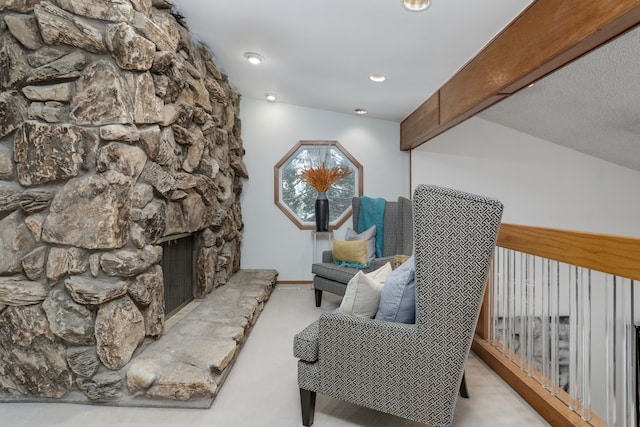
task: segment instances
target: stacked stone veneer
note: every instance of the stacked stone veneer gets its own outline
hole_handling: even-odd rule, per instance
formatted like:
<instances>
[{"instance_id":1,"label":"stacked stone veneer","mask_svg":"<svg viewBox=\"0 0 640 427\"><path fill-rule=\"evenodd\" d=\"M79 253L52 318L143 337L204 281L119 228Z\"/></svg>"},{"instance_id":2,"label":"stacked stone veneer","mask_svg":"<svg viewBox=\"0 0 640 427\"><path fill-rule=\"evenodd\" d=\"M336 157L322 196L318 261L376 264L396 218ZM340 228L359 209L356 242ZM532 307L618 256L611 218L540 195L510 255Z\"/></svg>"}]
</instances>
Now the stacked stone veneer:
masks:
<instances>
[{"instance_id":1,"label":"stacked stone veneer","mask_svg":"<svg viewBox=\"0 0 640 427\"><path fill-rule=\"evenodd\" d=\"M196 297L207 294L238 270L242 223L239 199L242 177L247 178L240 135L239 97L216 67L209 52L192 39L168 0L0 0L0 391L10 396L58 398L80 391L92 400L96 387L107 385L113 397L126 388L119 373L147 337L159 337L164 330L162 254L158 241L164 236L196 232Z\"/></svg>"}]
</instances>

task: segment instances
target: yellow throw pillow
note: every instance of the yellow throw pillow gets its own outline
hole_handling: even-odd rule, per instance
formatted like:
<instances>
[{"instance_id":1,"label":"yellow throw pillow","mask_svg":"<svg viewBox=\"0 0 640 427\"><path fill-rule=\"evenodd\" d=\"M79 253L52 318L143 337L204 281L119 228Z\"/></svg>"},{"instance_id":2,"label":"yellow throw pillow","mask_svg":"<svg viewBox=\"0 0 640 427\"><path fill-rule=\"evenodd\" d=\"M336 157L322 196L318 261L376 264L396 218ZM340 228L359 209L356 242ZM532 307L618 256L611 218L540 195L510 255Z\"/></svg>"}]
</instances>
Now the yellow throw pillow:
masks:
<instances>
[{"instance_id":1,"label":"yellow throw pillow","mask_svg":"<svg viewBox=\"0 0 640 427\"><path fill-rule=\"evenodd\" d=\"M333 254L333 260L338 262L355 263L364 265L367 264L367 248L365 240L346 241L337 239L333 239L333 246L332 250Z\"/></svg>"}]
</instances>

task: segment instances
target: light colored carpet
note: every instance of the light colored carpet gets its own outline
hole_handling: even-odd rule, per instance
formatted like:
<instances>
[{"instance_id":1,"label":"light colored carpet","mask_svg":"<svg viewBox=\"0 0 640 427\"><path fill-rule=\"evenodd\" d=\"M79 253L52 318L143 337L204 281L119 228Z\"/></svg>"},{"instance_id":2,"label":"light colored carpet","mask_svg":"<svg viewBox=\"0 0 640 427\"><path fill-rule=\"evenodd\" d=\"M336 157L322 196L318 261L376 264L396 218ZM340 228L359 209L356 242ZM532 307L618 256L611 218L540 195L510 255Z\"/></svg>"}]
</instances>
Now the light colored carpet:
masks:
<instances>
[{"instance_id":1,"label":"light colored carpet","mask_svg":"<svg viewBox=\"0 0 640 427\"><path fill-rule=\"evenodd\" d=\"M210 409L174 409L106 407L66 404L2 403L2 424L17 427L56 426L73 427L173 427L177 426L196 427L299 427L301 423L298 389L296 379L296 360L292 354L292 337L325 311L331 311L338 306L340 298L325 292L322 308L315 308L313 292L309 286L278 285L274 290L218 396ZM533 427L549 425L540 417L475 356L471 355L466 368L467 382L471 398L458 400L454 422L455 427ZM401 427L417 427L423 425L318 395L314 427L396 426Z\"/></svg>"}]
</instances>

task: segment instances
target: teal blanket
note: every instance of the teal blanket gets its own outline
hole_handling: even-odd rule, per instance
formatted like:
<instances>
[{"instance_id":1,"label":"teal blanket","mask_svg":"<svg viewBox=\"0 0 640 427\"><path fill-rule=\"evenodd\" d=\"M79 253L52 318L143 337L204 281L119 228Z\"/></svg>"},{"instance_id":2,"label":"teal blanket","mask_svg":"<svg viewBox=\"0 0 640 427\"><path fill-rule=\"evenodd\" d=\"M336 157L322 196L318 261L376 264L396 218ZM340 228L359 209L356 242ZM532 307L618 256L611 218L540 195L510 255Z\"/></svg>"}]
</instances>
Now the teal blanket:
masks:
<instances>
[{"instance_id":1,"label":"teal blanket","mask_svg":"<svg viewBox=\"0 0 640 427\"><path fill-rule=\"evenodd\" d=\"M345 267L362 269L366 269L370 267L372 265L369 263L363 264L355 263L351 263L338 261L334 261L333 264L339 265L341 267Z\"/></svg>"},{"instance_id":2,"label":"teal blanket","mask_svg":"<svg viewBox=\"0 0 640 427\"><path fill-rule=\"evenodd\" d=\"M386 203L386 200L382 198L371 198L363 195L361 198L357 232L361 233L365 231L373 225L376 225L376 258L382 257L383 239L383 222Z\"/></svg>"}]
</instances>

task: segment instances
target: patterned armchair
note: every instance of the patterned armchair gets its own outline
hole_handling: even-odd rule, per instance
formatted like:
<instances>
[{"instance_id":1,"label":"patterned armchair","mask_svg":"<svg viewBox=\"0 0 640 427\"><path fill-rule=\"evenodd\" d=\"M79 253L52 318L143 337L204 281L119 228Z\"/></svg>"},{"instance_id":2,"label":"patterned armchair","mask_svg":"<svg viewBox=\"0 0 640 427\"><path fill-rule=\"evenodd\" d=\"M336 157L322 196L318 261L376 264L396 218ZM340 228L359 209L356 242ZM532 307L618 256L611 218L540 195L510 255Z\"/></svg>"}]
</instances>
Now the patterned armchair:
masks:
<instances>
[{"instance_id":1,"label":"patterned armchair","mask_svg":"<svg viewBox=\"0 0 640 427\"><path fill-rule=\"evenodd\" d=\"M451 426L456 401L477 320L502 214L502 204L496 200L444 188L422 185L414 191L413 207L416 272L416 324L392 323L334 313L326 313L294 338L294 354L298 359L298 378L304 426L310 426L313 422L316 392L436 427Z\"/></svg>"}]
</instances>

